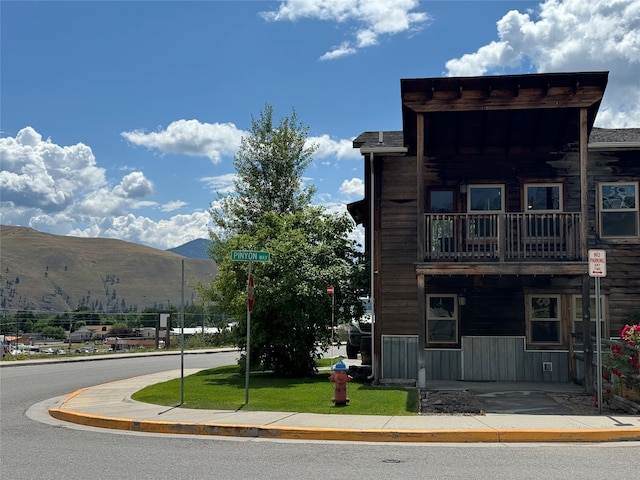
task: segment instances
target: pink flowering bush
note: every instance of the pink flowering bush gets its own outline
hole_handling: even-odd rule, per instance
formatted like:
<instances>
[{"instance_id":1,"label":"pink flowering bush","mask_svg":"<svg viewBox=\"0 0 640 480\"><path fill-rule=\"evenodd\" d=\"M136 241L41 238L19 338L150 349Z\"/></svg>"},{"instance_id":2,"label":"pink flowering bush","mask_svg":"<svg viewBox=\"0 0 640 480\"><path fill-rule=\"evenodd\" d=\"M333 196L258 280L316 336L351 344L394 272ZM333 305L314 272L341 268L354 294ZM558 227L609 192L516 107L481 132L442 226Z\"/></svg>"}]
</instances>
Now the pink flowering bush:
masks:
<instances>
[{"instance_id":1,"label":"pink flowering bush","mask_svg":"<svg viewBox=\"0 0 640 480\"><path fill-rule=\"evenodd\" d=\"M621 340L632 346L640 347L640 324L632 325L627 324L620 332Z\"/></svg>"},{"instance_id":2,"label":"pink flowering bush","mask_svg":"<svg viewBox=\"0 0 640 480\"><path fill-rule=\"evenodd\" d=\"M605 358L603 365L603 378L607 381L611 382L612 386L605 391L603 395L605 401L608 402L613 394L620 394L621 387L624 386L639 393L640 395L640 324L631 325L627 324L620 332L620 342L614 344L610 347L610 351Z\"/></svg>"}]
</instances>

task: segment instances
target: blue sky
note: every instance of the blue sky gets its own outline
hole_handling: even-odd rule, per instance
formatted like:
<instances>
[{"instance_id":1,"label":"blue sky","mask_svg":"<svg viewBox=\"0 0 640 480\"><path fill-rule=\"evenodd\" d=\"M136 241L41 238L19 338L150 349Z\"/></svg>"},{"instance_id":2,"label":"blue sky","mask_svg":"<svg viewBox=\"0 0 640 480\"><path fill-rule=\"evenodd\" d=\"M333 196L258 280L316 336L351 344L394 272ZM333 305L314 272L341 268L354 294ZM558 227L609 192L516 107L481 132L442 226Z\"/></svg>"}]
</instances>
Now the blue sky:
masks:
<instances>
[{"instance_id":1,"label":"blue sky","mask_svg":"<svg viewBox=\"0 0 640 480\"><path fill-rule=\"evenodd\" d=\"M217 199L216 191L229 191L234 173L232 161L243 135L268 102L274 106L276 120L295 109L301 122L309 127L309 139L320 146L304 180L317 186L316 203L338 212L363 195L363 162L350 141L364 131L401 130L400 78L601 70L610 71L609 83L596 125L609 128L640 127L640 0L488 1L340 0L250 1L1 1L0 174L2 224L25 226L60 235L117 238L165 249L208 236L210 204Z\"/></svg>"}]
</instances>

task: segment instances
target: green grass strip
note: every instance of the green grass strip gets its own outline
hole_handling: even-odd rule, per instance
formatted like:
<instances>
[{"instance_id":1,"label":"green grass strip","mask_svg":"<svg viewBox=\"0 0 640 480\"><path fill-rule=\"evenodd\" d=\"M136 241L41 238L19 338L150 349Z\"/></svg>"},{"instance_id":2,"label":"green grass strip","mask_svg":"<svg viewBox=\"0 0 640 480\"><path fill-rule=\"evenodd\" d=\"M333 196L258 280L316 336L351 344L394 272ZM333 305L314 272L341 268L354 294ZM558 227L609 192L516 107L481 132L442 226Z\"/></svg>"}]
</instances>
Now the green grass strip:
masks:
<instances>
[{"instance_id":1,"label":"green grass strip","mask_svg":"<svg viewBox=\"0 0 640 480\"><path fill-rule=\"evenodd\" d=\"M317 375L307 378L287 378L277 377L271 373L251 372L249 383L249 403L245 406L245 376L238 374L238 366L232 365L202 371L184 378L184 404L180 407L196 409L265 411L331 414L382 415L396 416L405 415L417 415L418 407L418 391L415 387L387 386L374 386L356 381L350 382L347 387L347 395L350 399L348 406L334 406L331 400L334 393L334 384L329 381L330 371L320 371ZM131 396L136 401L161 405L174 406L180 402L180 378L148 386Z\"/></svg>"}]
</instances>

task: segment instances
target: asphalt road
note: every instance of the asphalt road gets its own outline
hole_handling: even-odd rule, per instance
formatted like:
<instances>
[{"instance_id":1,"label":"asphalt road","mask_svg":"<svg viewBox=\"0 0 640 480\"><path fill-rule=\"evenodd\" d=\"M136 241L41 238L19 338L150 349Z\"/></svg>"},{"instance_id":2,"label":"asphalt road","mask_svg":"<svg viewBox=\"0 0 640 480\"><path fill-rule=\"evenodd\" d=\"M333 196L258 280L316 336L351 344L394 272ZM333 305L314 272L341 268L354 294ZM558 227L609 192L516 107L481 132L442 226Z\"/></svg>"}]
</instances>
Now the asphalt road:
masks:
<instances>
[{"instance_id":1,"label":"asphalt road","mask_svg":"<svg viewBox=\"0 0 640 480\"><path fill-rule=\"evenodd\" d=\"M635 478L638 473L637 458L640 444L492 444L373 444L369 443L278 441L249 438L231 439L214 437L162 436L84 428L55 421L45 415L47 405L54 399L84 387L144 374L181 368L179 356L131 358L90 362L0 368L0 479L54 478L75 479L226 479L395 479L399 478L444 479L562 479L573 477L585 480L607 478ZM233 363L237 353L185 355L185 368L211 367Z\"/></svg>"}]
</instances>

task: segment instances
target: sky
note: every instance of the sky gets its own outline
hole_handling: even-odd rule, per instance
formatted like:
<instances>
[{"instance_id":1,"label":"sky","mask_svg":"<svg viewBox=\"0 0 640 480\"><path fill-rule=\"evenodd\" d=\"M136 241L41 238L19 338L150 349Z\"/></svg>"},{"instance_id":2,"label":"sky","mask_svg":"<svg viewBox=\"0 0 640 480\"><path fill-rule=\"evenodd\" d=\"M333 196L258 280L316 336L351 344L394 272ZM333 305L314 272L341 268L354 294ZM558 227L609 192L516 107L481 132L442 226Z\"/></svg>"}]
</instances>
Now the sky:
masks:
<instances>
[{"instance_id":1,"label":"sky","mask_svg":"<svg viewBox=\"0 0 640 480\"><path fill-rule=\"evenodd\" d=\"M295 111L300 122L308 128L308 141L319 146L303 181L318 188L313 203L341 214L348 203L364 198L363 160L351 141L364 131L402 130L400 79L415 78L609 70L609 82L595 125L604 128L640 128L640 0L455 1L377 0L201 1L0 1L0 223L62 235L115 238L166 250L209 235L211 210L222 195L232 193L234 173L233 157L252 122L270 103L276 122ZM353 234L361 242L361 231Z\"/></svg>"}]
</instances>

